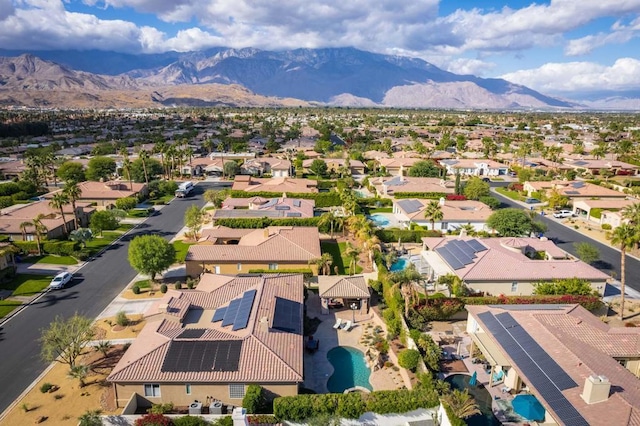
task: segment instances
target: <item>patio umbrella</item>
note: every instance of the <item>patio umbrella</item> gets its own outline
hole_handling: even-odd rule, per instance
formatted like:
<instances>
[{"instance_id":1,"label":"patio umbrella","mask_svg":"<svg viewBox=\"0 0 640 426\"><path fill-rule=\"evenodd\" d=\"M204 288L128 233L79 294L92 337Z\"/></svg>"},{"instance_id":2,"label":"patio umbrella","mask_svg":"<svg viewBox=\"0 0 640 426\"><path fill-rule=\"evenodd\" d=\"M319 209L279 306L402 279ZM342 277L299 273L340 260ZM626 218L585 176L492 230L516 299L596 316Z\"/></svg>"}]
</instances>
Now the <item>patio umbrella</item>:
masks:
<instances>
[{"instance_id":1,"label":"patio umbrella","mask_svg":"<svg viewBox=\"0 0 640 426\"><path fill-rule=\"evenodd\" d=\"M477 372L474 371L469 381L469 386L476 386L477 384Z\"/></svg>"},{"instance_id":2,"label":"patio umbrella","mask_svg":"<svg viewBox=\"0 0 640 426\"><path fill-rule=\"evenodd\" d=\"M526 395L518 395L512 400L512 404L514 412L529 420L538 421L543 421L545 417L545 409L533 395L524 394Z\"/></svg>"}]
</instances>

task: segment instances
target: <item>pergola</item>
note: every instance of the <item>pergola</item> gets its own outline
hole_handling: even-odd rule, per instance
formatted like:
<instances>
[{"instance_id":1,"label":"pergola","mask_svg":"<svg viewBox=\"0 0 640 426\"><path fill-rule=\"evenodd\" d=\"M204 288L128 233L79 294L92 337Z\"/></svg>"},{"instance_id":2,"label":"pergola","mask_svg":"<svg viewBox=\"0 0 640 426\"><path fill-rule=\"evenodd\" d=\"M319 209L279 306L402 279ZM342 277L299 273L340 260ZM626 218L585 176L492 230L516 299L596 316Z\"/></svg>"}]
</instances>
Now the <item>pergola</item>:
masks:
<instances>
[{"instance_id":1,"label":"pergola","mask_svg":"<svg viewBox=\"0 0 640 426\"><path fill-rule=\"evenodd\" d=\"M318 276L319 290L319 295L321 299L322 314L329 314L330 304L335 301L340 301L344 307L350 308L354 303L360 313L367 313L369 308L370 293L368 284L362 275L346 276Z\"/></svg>"}]
</instances>

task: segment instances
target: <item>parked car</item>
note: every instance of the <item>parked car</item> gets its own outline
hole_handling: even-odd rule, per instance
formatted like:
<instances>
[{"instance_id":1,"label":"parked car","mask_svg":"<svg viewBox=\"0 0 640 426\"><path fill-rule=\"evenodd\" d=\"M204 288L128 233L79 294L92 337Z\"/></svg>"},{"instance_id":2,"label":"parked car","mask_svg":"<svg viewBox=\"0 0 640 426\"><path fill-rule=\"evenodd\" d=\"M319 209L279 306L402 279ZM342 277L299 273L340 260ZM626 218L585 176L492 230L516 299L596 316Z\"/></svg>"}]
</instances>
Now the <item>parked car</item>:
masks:
<instances>
[{"instance_id":1,"label":"parked car","mask_svg":"<svg viewBox=\"0 0 640 426\"><path fill-rule=\"evenodd\" d=\"M50 283L49 286L50 289L59 289L65 287L72 279L72 274L68 272L61 272L54 277Z\"/></svg>"},{"instance_id":2,"label":"parked car","mask_svg":"<svg viewBox=\"0 0 640 426\"><path fill-rule=\"evenodd\" d=\"M554 218L564 218L573 217L574 215L572 211L568 210L559 210L561 211L554 212L553 215Z\"/></svg>"},{"instance_id":3,"label":"parked car","mask_svg":"<svg viewBox=\"0 0 640 426\"><path fill-rule=\"evenodd\" d=\"M482 178L482 182L483 181L488 183L491 182L491 179L487 177Z\"/></svg>"},{"instance_id":4,"label":"parked car","mask_svg":"<svg viewBox=\"0 0 640 426\"><path fill-rule=\"evenodd\" d=\"M541 201L539 199L535 198L526 198L525 201L525 203L530 204L534 204L541 203Z\"/></svg>"}]
</instances>

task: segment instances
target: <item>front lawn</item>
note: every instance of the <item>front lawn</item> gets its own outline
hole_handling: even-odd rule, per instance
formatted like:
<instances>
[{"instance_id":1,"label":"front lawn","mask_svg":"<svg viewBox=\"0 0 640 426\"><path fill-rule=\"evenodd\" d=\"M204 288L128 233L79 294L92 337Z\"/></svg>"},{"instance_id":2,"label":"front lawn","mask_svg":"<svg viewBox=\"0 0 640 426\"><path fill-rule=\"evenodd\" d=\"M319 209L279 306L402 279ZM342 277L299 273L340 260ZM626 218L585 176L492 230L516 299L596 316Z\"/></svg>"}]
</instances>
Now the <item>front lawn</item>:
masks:
<instances>
[{"instance_id":1,"label":"front lawn","mask_svg":"<svg viewBox=\"0 0 640 426\"><path fill-rule=\"evenodd\" d=\"M17 274L11 281L0 285L0 288L13 291L12 296L30 296L39 292L48 287L53 277L54 276L48 276L28 274Z\"/></svg>"},{"instance_id":2,"label":"front lawn","mask_svg":"<svg viewBox=\"0 0 640 426\"><path fill-rule=\"evenodd\" d=\"M393 213L393 207L379 207L381 208L377 208L369 209L369 215L377 213Z\"/></svg>"},{"instance_id":3,"label":"front lawn","mask_svg":"<svg viewBox=\"0 0 640 426\"><path fill-rule=\"evenodd\" d=\"M91 256L95 255L103 249L109 245L122 235L120 232L112 231L104 231L102 237L98 236L94 237L91 241L86 242L86 250L90 251Z\"/></svg>"},{"instance_id":4,"label":"front lawn","mask_svg":"<svg viewBox=\"0 0 640 426\"><path fill-rule=\"evenodd\" d=\"M0 301L0 318L3 318L10 314L13 310L17 309L22 303L19 301L7 300L4 300Z\"/></svg>"},{"instance_id":5,"label":"front lawn","mask_svg":"<svg viewBox=\"0 0 640 426\"><path fill-rule=\"evenodd\" d=\"M22 263L41 264L69 265L77 265L77 260L70 256L43 255L45 256L31 256L22 258Z\"/></svg>"},{"instance_id":6,"label":"front lawn","mask_svg":"<svg viewBox=\"0 0 640 426\"><path fill-rule=\"evenodd\" d=\"M126 223L121 223L116 230L116 231L123 232L123 233L128 231L134 228L135 226L134 224Z\"/></svg>"},{"instance_id":7,"label":"front lawn","mask_svg":"<svg viewBox=\"0 0 640 426\"><path fill-rule=\"evenodd\" d=\"M523 195L520 192L516 191L512 191L506 188L501 187L497 187L495 191L502 195L503 195L513 200L519 201L523 201L524 199Z\"/></svg>"},{"instance_id":8,"label":"front lawn","mask_svg":"<svg viewBox=\"0 0 640 426\"><path fill-rule=\"evenodd\" d=\"M152 204L167 204L176 196L173 194L168 194L160 197L148 200L147 203Z\"/></svg>"},{"instance_id":9,"label":"front lawn","mask_svg":"<svg viewBox=\"0 0 640 426\"><path fill-rule=\"evenodd\" d=\"M321 242L321 249L322 253L327 253L331 254L333 261L331 268L332 275L334 273L334 269L337 265L339 275L350 275L350 259L345 254L347 247L346 242L335 243L325 242ZM356 274L362 272L363 268L356 264Z\"/></svg>"},{"instance_id":10,"label":"front lawn","mask_svg":"<svg viewBox=\"0 0 640 426\"><path fill-rule=\"evenodd\" d=\"M181 263L185 262L185 260L187 253L189 247L195 243L188 243L181 240L177 240L172 243L176 253L175 260L176 263Z\"/></svg>"}]
</instances>

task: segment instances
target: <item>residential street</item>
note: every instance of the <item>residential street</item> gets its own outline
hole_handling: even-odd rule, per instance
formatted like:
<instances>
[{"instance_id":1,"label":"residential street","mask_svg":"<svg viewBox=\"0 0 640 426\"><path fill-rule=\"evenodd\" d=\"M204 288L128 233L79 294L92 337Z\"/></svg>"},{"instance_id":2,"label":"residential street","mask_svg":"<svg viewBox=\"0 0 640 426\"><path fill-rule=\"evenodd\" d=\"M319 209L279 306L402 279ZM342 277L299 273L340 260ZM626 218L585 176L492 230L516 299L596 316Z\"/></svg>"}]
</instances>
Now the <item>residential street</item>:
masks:
<instances>
[{"instance_id":1,"label":"residential street","mask_svg":"<svg viewBox=\"0 0 640 426\"><path fill-rule=\"evenodd\" d=\"M4 411L48 365L41 360L39 339L42 331L57 316L69 317L76 312L95 319L137 274L130 266L127 258L128 242L137 235L148 234L158 234L170 240L183 226L184 211L192 204L202 207L204 203L202 196L205 189L219 185L213 181L197 185L191 197L184 199L176 199L162 208L160 212L132 231L78 271L71 285L64 289L49 292L0 327L0 376L3 382L0 388L0 413Z\"/></svg>"},{"instance_id":2,"label":"residential street","mask_svg":"<svg viewBox=\"0 0 640 426\"><path fill-rule=\"evenodd\" d=\"M587 242L597 247L600 252L600 261L593 265L607 274L613 274L617 280L620 278L620 252L607 245L603 244L584 235L562 224L556 219L550 216L539 216L539 219L547 225L548 229L545 236L553 240L560 248L576 256L576 251L573 244L579 242ZM627 281L626 285L636 290L640 290L640 261L627 255L626 264ZM493 191L492 195L499 199L502 203L514 208L524 208L522 204L516 202Z\"/></svg>"}]
</instances>

